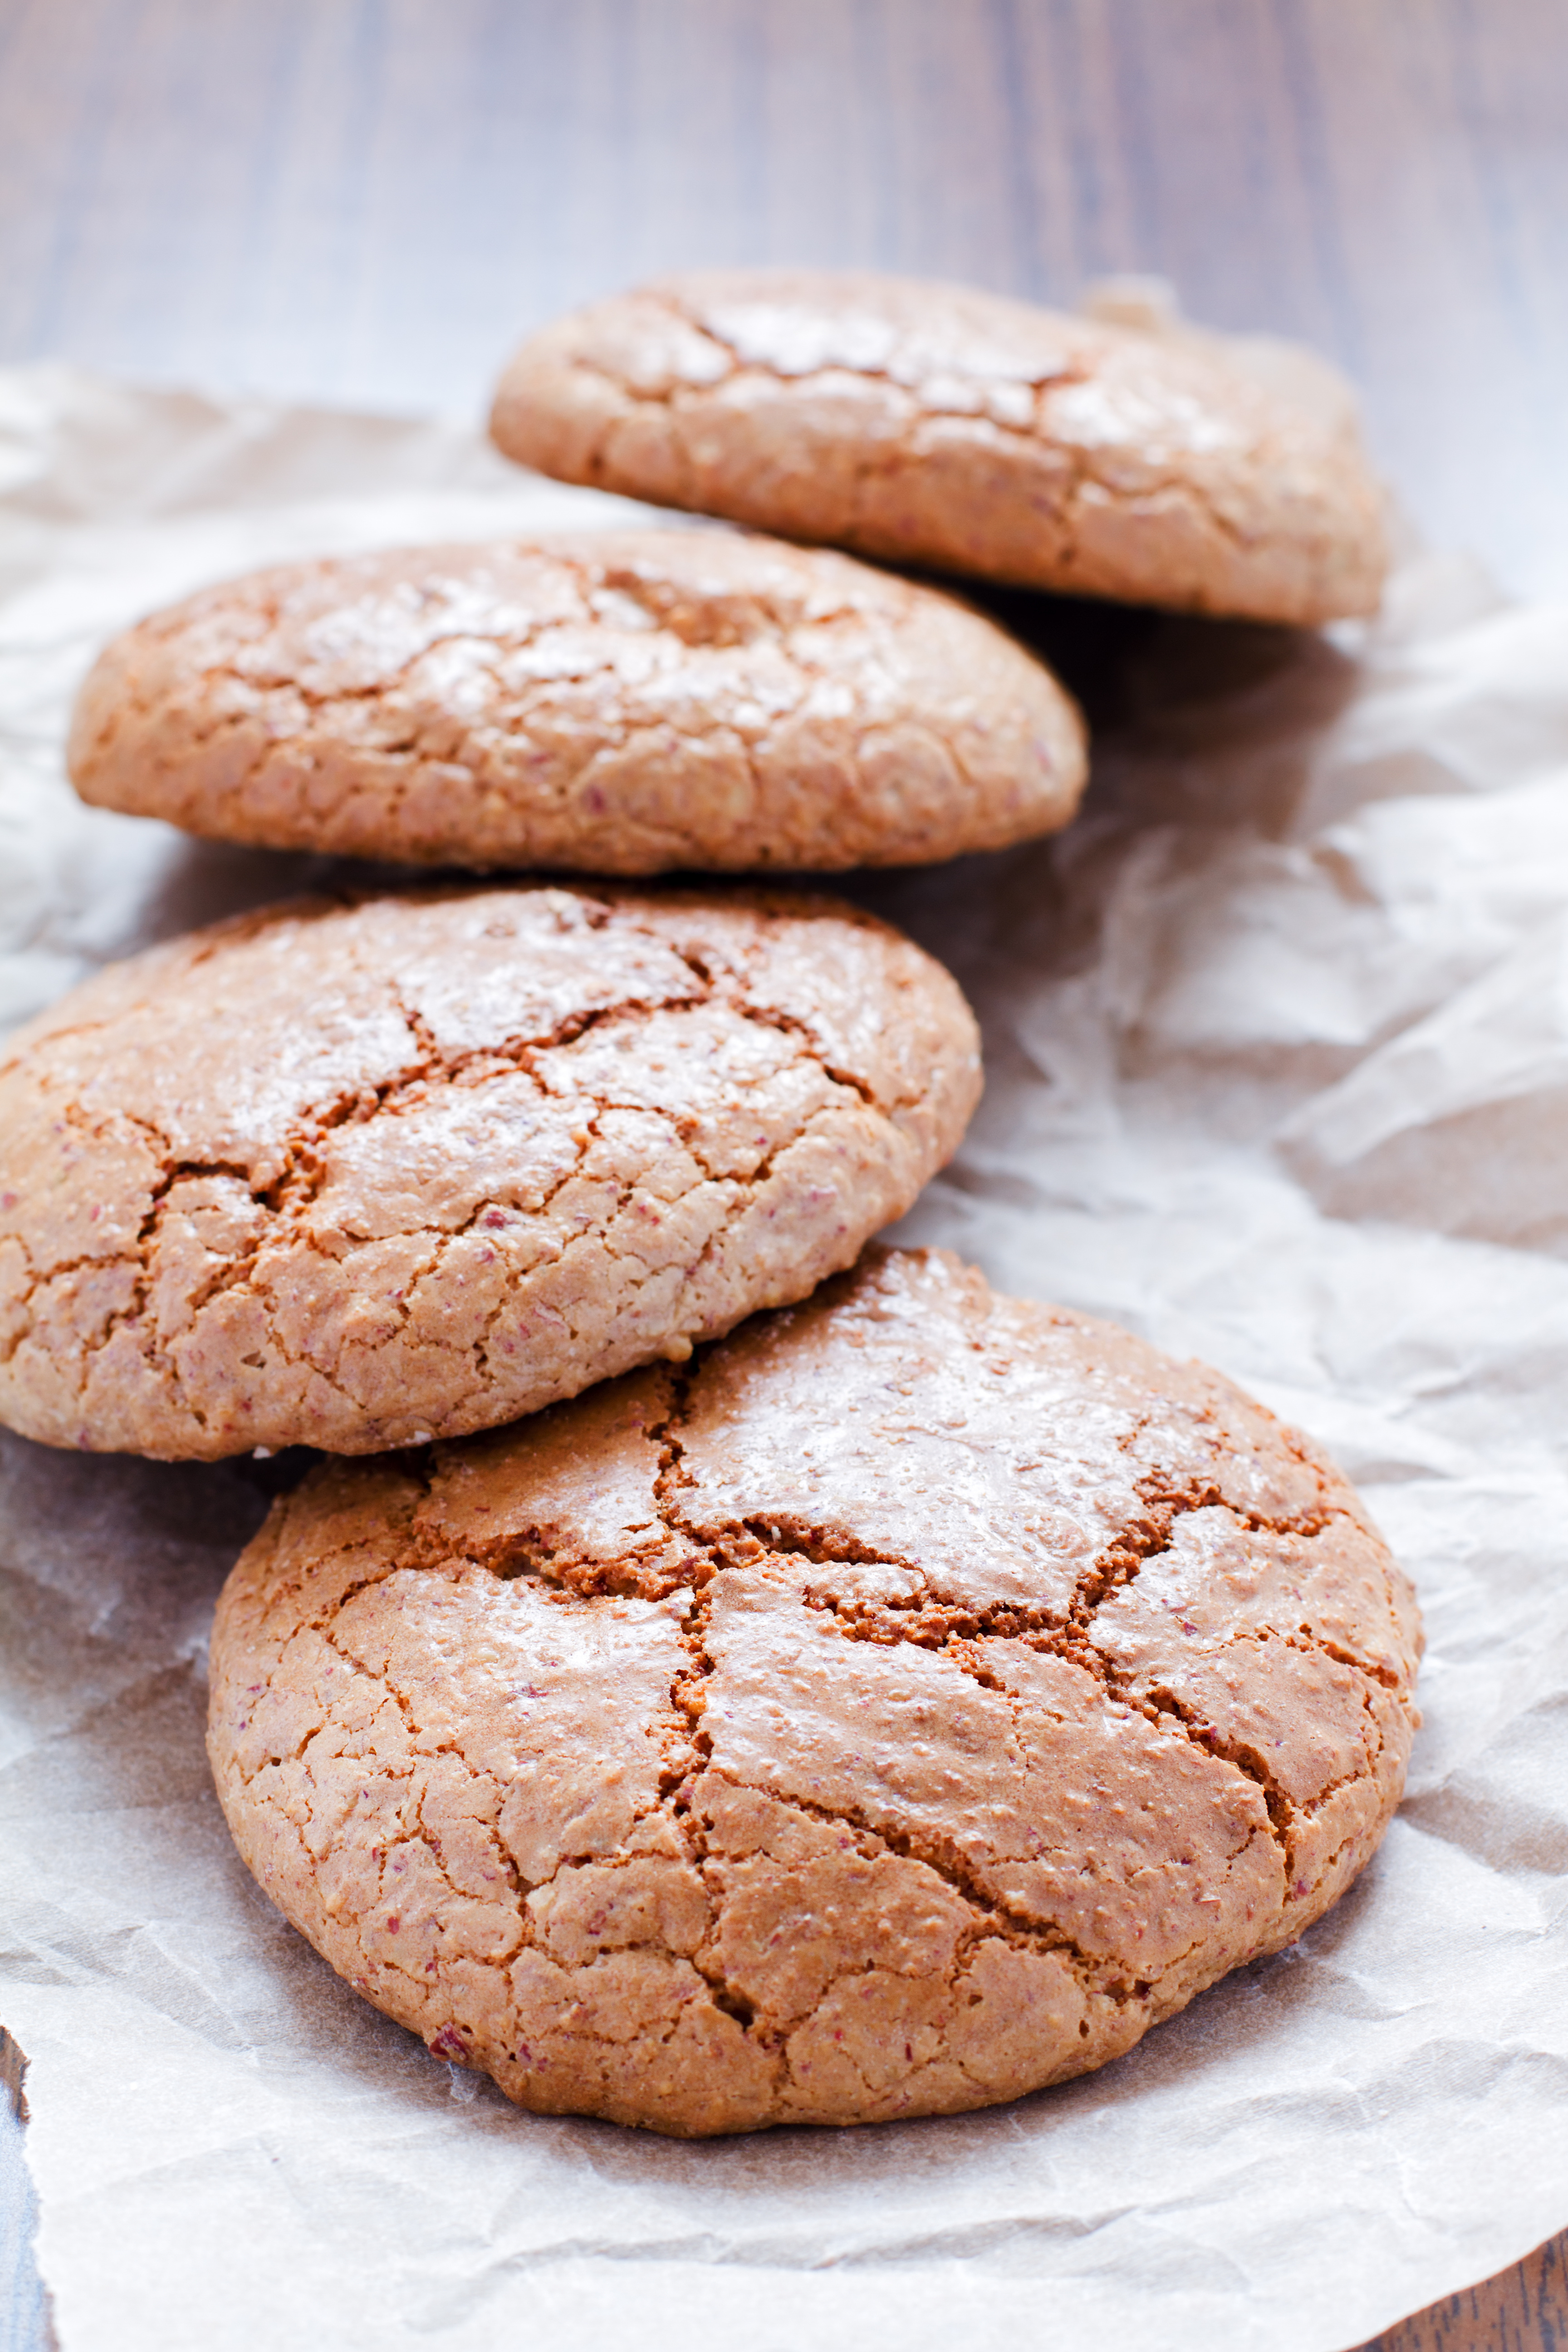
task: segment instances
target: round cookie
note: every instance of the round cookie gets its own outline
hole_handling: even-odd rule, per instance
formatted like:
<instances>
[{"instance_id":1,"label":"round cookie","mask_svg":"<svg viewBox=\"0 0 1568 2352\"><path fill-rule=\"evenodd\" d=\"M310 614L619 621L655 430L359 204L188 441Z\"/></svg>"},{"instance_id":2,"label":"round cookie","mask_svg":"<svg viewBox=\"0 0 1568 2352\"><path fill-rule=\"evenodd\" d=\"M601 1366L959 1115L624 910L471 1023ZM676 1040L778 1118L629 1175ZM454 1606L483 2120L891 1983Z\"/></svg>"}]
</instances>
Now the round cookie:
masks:
<instances>
[{"instance_id":1,"label":"round cookie","mask_svg":"<svg viewBox=\"0 0 1568 2352\"><path fill-rule=\"evenodd\" d=\"M700 895L539 887L449 890L298 902L216 926L100 972L0 1049L0 1421L48 1444L202 1458L301 1443L353 1454L492 1426L661 1355L678 1360L756 1307L800 1298L900 1213L955 1148L980 1090L977 1030L957 986L942 968L885 925L834 902L749 893Z\"/></svg>"},{"instance_id":2,"label":"round cookie","mask_svg":"<svg viewBox=\"0 0 1568 2352\"><path fill-rule=\"evenodd\" d=\"M998 627L952 598L834 554L728 532L664 530L370 554L281 567L218 586L144 621L109 646L84 686L72 727L68 764L83 799L230 839L429 863L569 867L630 876L683 867L826 869L939 860L1050 831L1073 814L1088 772L1082 720L1050 673Z\"/></svg>"},{"instance_id":3,"label":"round cookie","mask_svg":"<svg viewBox=\"0 0 1568 2352\"><path fill-rule=\"evenodd\" d=\"M1010 583L1200 612L1307 625L1374 610L1386 565L1382 497L1349 415L1312 413L1192 338L1052 312L973 289L866 273L754 269L684 272L570 314L527 341L501 376L490 431L504 453L545 473L884 557Z\"/></svg>"},{"instance_id":4,"label":"round cookie","mask_svg":"<svg viewBox=\"0 0 1568 2352\"><path fill-rule=\"evenodd\" d=\"M1345 1483L1313 1449L1218 1376L1084 1317L1003 1298L946 1255L874 1254L802 1307L753 1321L684 1370L646 1370L503 1433L394 1463L323 1465L275 1510L226 1585L214 1630L209 1752L236 1843L263 1888L342 1976L447 2059L487 2070L518 2103L691 2135L958 2111L1008 2098L1104 2063L1230 1969L1286 1945L1335 1900L1370 1857L1402 1792L1419 1629L1410 1589Z\"/></svg>"}]
</instances>

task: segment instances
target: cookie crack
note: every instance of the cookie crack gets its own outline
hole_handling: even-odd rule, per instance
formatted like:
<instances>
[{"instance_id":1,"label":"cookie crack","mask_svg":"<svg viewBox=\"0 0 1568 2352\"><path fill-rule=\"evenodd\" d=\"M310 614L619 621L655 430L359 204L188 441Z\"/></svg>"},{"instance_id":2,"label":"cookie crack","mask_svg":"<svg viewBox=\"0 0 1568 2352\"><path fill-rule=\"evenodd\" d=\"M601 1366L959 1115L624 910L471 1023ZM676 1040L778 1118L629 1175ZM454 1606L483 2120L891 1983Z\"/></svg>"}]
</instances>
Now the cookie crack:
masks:
<instances>
[{"instance_id":1,"label":"cookie crack","mask_svg":"<svg viewBox=\"0 0 1568 2352\"><path fill-rule=\"evenodd\" d=\"M216 1178L229 1180L244 1187L254 1206L266 1206L248 1172L241 1164L219 1160L171 1159L169 1142L148 1121L131 1113L119 1114L161 1145L165 1158L163 1171L149 1189L148 1202L130 1246L100 1257L86 1256L37 1271L26 1249L32 1277L18 1303L29 1310L40 1289L87 1267L132 1269L132 1288L130 1299L109 1312L95 1332L80 1340L79 1353L84 1368L79 1389L86 1384L86 1366L107 1348L121 1329L136 1329L147 1317L154 1263L170 1197L179 1183ZM234 1261L216 1257L188 1302L193 1316L234 1280L242 1279L254 1265L259 1244ZM155 1328L142 1354L166 1369L187 1410L205 1427L205 1415L184 1393L184 1385ZM18 1332L0 1361L8 1360L27 1330Z\"/></svg>"},{"instance_id":2,"label":"cookie crack","mask_svg":"<svg viewBox=\"0 0 1568 2352\"><path fill-rule=\"evenodd\" d=\"M820 1038L805 1021L782 1008L749 1003L738 1009L745 1020L802 1040L807 1055L832 1082L857 1095L866 1105L886 1116L891 1115L868 1081L833 1061Z\"/></svg>"},{"instance_id":3,"label":"cookie crack","mask_svg":"<svg viewBox=\"0 0 1568 2352\"><path fill-rule=\"evenodd\" d=\"M990 1638L1012 1638L1089 1672L1110 1698L1154 1723L1166 1722L1205 1753L1230 1766L1258 1785L1289 1884L1294 1868L1296 1810L1259 1749L1244 1740L1228 1738L1199 1711L1161 1684L1149 1685L1121 1672L1090 1638L1093 1616L1110 1595L1132 1580L1148 1560L1168 1550L1179 1518L1223 1500L1208 1481L1174 1490L1152 1474L1144 1486L1148 1514L1127 1524L1079 1578L1065 1612L1009 1602L980 1604L943 1595L916 1562L890 1556L839 1531L805 1527L784 1514L757 1515L731 1522L710 1538L738 1560L745 1546L805 1559L817 1565L851 1564L895 1567L921 1580L920 1593L869 1601L847 1600L808 1585L801 1598L847 1639L893 1644L909 1642L940 1654L970 1677L1014 1702L1017 1696L973 1643Z\"/></svg>"},{"instance_id":4,"label":"cookie crack","mask_svg":"<svg viewBox=\"0 0 1568 2352\"><path fill-rule=\"evenodd\" d=\"M982 1875L949 1841L914 1827L901 1828L871 1821L860 1806L832 1804L770 1786L759 1793L809 1818L845 1826L898 1857L925 1865L964 1901L984 1935L994 1935L1016 1947L1056 1955L1077 1974L1083 1988L1119 2003L1147 1997L1151 1986L1090 1954L1055 1920L1017 1907L987 1885Z\"/></svg>"},{"instance_id":5,"label":"cookie crack","mask_svg":"<svg viewBox=\"0 0 1568 2352\"><path fill-rule=\"evenodd\" d=\"M1232 1766L1258 1787L1264 1801L1272 1835L1281 1853L1287 1885L1291 1882L1295 1860L1297 1809L1273 1772L1263 1751L1245 1740L1226 1736L1193 1704L1181 1698L1162 1682L1140 1682L1123 1674L1101 1654L1102 1678L1109 1694L1152 1722L1172 1722L1202 1752Z\"/></svg>"},{"instance_id":6,"label":"cookie crack","mask_svg":"<svg viewBox=\"0 0 1568 2352\"><path fill-rule=\"evenodd\" d=\"M983 415L984 411L943 411L921 399L917 386L907 383L890 369L858 362L829 363L799 374L789 374L763 361L749 358L712 324L667 294L654 295L673 317L695 330L730 358L732 373L758 373L777 383L807 384L825 373L847 373L887 384L908 394L926 415ZM1037 395L1047 385L1055 386L1093 381L1093 372L1081 362L1066 357L1061 365L1037 374L1023 374L998 380L1026 384ZM670 389L673 394L703 389L677 382ZM1027 428L998 425L998 429L1026 433ZM641 390L625 386L632 397L642 397ZM600 374L612 373L591 362Z\"/></svg>"},{"instance_id":7,"label":"cookie crack","mask_svg":"<svg viewBox=\"0 0 1568 2352\"><path fill-rule=\"evenodd\" d=\"M1401 1697L1406 1694L1406 1684L1396 1669L1385 1661L1370 1658L1352 1650L1332 1637L1318 1633L1310 1625L1304 1623L1279 1637L1290 1646L1303 1648L1327 1657Z\"/></svg>"},{"instance_id":8,"label":"cookie crack","mask_svg":"<svg viewBox=\"0 0 1568 2352\"><path fill-rule=\"evenodd\" d=\"M838 533L842 543L886 555L887 536L865 512L867 481L893 474L910 462L920 428L948 418L1032 455L1057 458L1067 478L1050 504L1049 520L1062 538L1057 563L1064 579L1080 569L1084 539L1081 513L1088 491L1126 515L1152 499L1179 498L1245 564L1257 559L1256 538L1232 515L1222 488L1205 478L1204 452L1185 452L1145 460L1147 475L1134 485L1121 480L1116 465L1123 450L1067 437L1041 416L1041 403L1055 393L1098 381L1100 370L1092 360L1065 357L1060 366L1002 378L974 379L975 404L959 409L934 403L921 382L906 382L889 367L831 362L793 375L764 361L746 357L707 320L661 295L667 314L702 336L730 363L724 384L747 377L806 393L837 373L883 385L910 408L887 453L878 452L854 461L850 519ZM700 510L706 499L689 443L688 420L710 404L717 385L676 379L661 386L642 386L585 350L575 350L566 364L607 383L632 407L664 411L670 449L681 477L679 491L663 495L660 503ZM1252 415L1233 436L1223 459L1253 478L1268 472L1281 445L1300 435L1293 415L1253 388ZM621 420L607 418L593 439L581 478L637 491L640 486L616 466L608 446ZM986 397L992 383L1026 387L1032 414L1024 423L997 415ZM1311 494L1318 506L1334 507L1333 449L1322 436L1313 435L1318 460Z\"/></svg>"},{"instance_id":9,"label":"cookie crack","mask_svg":"<svg viewBox=\"0 0 1568 2352\"><path fill-rule=\"evenodd\" d=\"M891 1116L869 1081L835 1062L818 1033L802 1017L783 1007L760 1003L746 993L747 982L744 972L725 970L700 957L687 943L667 938L650 926L637 926L634 919L632 927L659 944L668 947L691 971L704 991L729 1005L740 1019L801 1039L807 1055L829 1079L859 1097L868 1107ZM919 1087L908 1097L900 1097L897 1108L906 1100L919 1099Z\"/></svg>"},{"instance_id":10,"label":"cookie crack","mask_svg":"<svg viewBox=\"0 0 1568 2352\"><path fill-rule=\"evenodd\" d=\"M283 690L296 697L304 717L299 726L278 724L227 784L228 797L241 795L280 760L313 767L308 730L343 709L374 708L404 726L355 748L396 772L376 778L390 818L405 808L418 765L429 761L459 767L516 802L515 778L493 769L490 754L529 730L559 687L616 672L614 624L594 609L606 591L632 598L662 631L685 646L721 651L767 646L788 665L795 692L763 721L763 730L799 708L824 670L805 638L863 618L851 605L787 611L758 593L720 600L724 611L706 623L678 597L662 604L652 584L622 565L597 575L567 551L551 550L573 577L585 611L575 627L605 630L606 648L556 674L522 682L507 677L506 667L559 625L546 620L510 627L504 636L455 625L426 639L407 658L370 683L320 685L298 674L272 678L251 672L238 656L210 665L205 673L209 700L229 687L258 703ZM430 656L458 644L480 650L495 704L482 719L466 721L441 705L439 689L422 700L413 676ZM640 724L669 725L682 740L700 741L720 725L732 725L744 741L754 791L760 786L754 749L742 718L682 713L676 719L649 704L638 719L635 685L627 684L627 719L609 739L618 744ZM189 745L201 753L255 730L257 712L222 712L190 730ZM556 746L566 772L552 776L552 810L556 820L594 752ZM154 720L155 706L132 693L130 698L145 726ZM668 836L674 846L688 837L677 826ZM734 626L736 611L742 609L750 626Z\"/></svg>"},{"instance_id":11,"label":"cookie crack","mask_svg":"<svg viewBox=\"0 0 1568 2352\"><path fill-rule=\"evenodd\" d=\"M173 1157L169 1139L144 1120L132 1120L150 1135L163 1166L151 1190L134 1243L102 1257L82 1256L40 1270L22 1244L26 1280L17 1295L16 1326L6 1338L7 1360L33 1328L39 1287L86 1265L125 1265L133 1274L133 1292L79 1348L84 1360L100 1351L121 1328L145 1321L168 1197L183 1181L223 1179L235 1183L267 1221L264 1229L230 1255L208 1248L208 1262L180 1303L183 1323L194 1319L220 1295L254 1286L258 1265L284 1236L331 1258L344 1253L306 1228L303 1218L328 1181L323 1139L339 1128L418 1108L436 1085L482 1087L485 1080L511 1068L541 1079L538 1058L603 1024L691 1005L714 993L710 974L688 956L695 987L658 1000L633 998L573 1016L531 1037L460 1053L440 1052L416 1007L396 999L398 1013L419 1043L421 1055L378 1082L349 1087L302 1112L282 1150L276 1172L259 1179L253 1167L228 1158ZM721 1174L697 1151L704 1178L749 1197L771 1179L780 1156L818 1127L826 1110L821 1105L778 1139L746 1176ZM867 1100L873 1091L852 1074L830 1071L819 1041L798 1024L804 1046L825 1076ZM353 1402L310 1349L296 1357L273 1329L272 1338L288 1363L305 1362L350 1402ZM148 1331L148 1360L172 1371L171 1351L182 1331ZM527 1207L530 1217L542 1217L558 1193L580 1171L580 1160ZM477 1376L482 1382L489 1371L489 1348L498 1307L473 1345ZM430 1255L414 1278L426 1276L458 1234L430 1234ZM605 1112L617 1105L614 1095L595 1099L584 1130L592 1140ZM784 1016L741 1004L738 1013L771 1026L786 1026ZM637 1188L635 1177L621 1182L613 1216L623 1213ZM699 1140L690 1118L671 1122L688 1150ZM393 1301L404 1324L410 1315L405 1285ZM469 1230L495 1203L486 1202L473 1211L459 1232ZM627 1111L647 1107L627 1101Z\"/></svg>"},{"instance_id":12,"label":"cookie crack","mask_svg":"<svg viewBox=\"0 0 1568 2352\"><path fill-rule=\"evenodd\" d=\"M409 1784L414 1801L411 1830L405 1821L403 1838L394 1843L422 1843L454 1898L463 1899L463 1891L453 1880L443 1858L439 1838L429 1832L424 1818L424 1791L419 1786L418 1767L444 1755L458 1759L476 1784L493 1778L475 1767L455 1738L430 1739L417 1720L413 1705L390 1675L369 1665L339 1638L333 1623L351 1594L317 1628L321 1637L352 1670L384 1692L401 1715L408 1739ZM490 1824L483 1824L488 1843L517 1909L519 1923L517 1940L497 1958L498 1966L512 1958L533 1939L525 1898L534 1889Z\"/></svg>"}]
</instances>

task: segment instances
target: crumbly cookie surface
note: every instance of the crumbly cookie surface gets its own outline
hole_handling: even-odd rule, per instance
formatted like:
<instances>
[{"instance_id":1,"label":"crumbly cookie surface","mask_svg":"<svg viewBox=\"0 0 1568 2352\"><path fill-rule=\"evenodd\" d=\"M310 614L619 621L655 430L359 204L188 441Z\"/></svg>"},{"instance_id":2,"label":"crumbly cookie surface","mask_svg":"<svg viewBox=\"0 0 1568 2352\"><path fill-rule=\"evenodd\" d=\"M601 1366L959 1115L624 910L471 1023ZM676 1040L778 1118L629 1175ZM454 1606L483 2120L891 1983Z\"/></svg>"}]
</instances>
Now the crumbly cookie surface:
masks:
<instances>
[{"instance_id":1,"label":"crumbly cookie surface","mask_svg":"<svg viewBox=\"0 0 1568 2352\"><path fill-rule=\"evenodd\" d=\"M1199 347L1125 326L1065 316L971 289L865 273L754 270L684 272L572 313L529 340L501 376L490 425L505 453L550 475L728 517L791 537L1008 582L1196 611L1309 625L1375 609L1386 564L1383 498L1351 421L1314 415Z\"/></svg>"},{"instance_id":2,"label":"crumbly cookie surface","mask_svg":"<svg viewBox=\"0 0 1568 2352\"><path fill-rule=\"evenodd\" d=\"M1403 1788L1420 1631L1409 1587L1341 1476L1307 1444L1218 1376L1082 1317L1004 1299L947 1256L876 1253L804 1306L754 1320L688 1368L643 1370L510 1430L395 1464L325 1465L276 1509L226 1586L215 1627L209 1748L239 1852L268 1894L342 1975L446 2058L485 2069L520 2104L695 2134L952 2112L1002 2100L1102 2064L1228 1969L1286 1944L1341 1895L1373 1850Z\"/></svg>"},{"instance_id":3,"label":"crumbly cookie surface","mask_svg":"<svg viewBox=\"0 0 1568 2352\"><path fill-rule=\"evenodd\" d=\"M1081 720L1049 673L1001 630L954 599L835 554L724 532L667 530L395 551L281 567L213 588L140 624L105 649L79 698L68 755L74 782L88 801L251 843L458 865L551 866L630 875L683 867L830 869L941 859L1048 832L1073 814L1088 770Z\"/></svg>"},{"instance_id":4,"label":"crumbly cookie surface","mask_svg":"<svg viewBox=\"0 0 1568 2352\"><path fill-rule=\"evenodd\" d=\"M437 890L289 905L208 929L104 971L0 1049L0 1420L51 1444L203 1458L302 1442L353 1454L490 1426L727 1328L755 1307L801 1297L903 1209L955 1148L980 1089L977 1031L954 982L886 925L826 900L747 892L700 894L541 887Z\"/></svg>"}]
</instances>

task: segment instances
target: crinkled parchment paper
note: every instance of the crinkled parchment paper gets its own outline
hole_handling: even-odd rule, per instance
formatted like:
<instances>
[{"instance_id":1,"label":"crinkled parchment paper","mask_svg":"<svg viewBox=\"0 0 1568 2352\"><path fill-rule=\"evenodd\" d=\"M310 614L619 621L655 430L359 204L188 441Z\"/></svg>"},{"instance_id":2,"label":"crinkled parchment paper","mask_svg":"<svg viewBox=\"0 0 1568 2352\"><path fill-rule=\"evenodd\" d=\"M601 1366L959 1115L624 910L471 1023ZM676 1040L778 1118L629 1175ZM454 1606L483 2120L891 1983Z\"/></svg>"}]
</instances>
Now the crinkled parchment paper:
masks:
<instances>
[{"instance_id":1,"label":"crinkled parchment paper","mask_svg":"<svg viewBox=\"0 0 1568 2352\"><path fill-rule=\"evenodd\" d=\"M307 2346L737 2347L737 2352L932 2352L954 2340L1331 2352L1518 2255L1568 2220L1568 1969L1560 1926L1568 1822L1568 610L1505 608L1460 562L1408 563L1374 632L1341 640L1118 615L1071 624L1108 720L1089 812L1058 843L874 884L864 894L953 964L984 1013L990 1089L963 1157L908 1220L908 1236L953 1244L1005 1287L1097 1310L1221 1366L1331 1445L1419 1579L1431 1640L1411 1796L1364 1880L1295 1950L1229 1980L1100 2076L966 2119L692 2146L517 2112L362 2005L268 1907L230 1851L201 1751L204 1640L216 1589L266 1505L257 1465L173 1468L5 1444L0 1506L0 2020L26 2051L43 2263L65 2352L267 2352ZM48 370L0 378L0 1020L20 1019L102 958L310 879L313 861L212 847L73 803L59 767L68 698L100 639L141 611L226 571L296 552L615 515L615 504L517 476L456 430L128 392Z\"/></svg>"}]
</instances>

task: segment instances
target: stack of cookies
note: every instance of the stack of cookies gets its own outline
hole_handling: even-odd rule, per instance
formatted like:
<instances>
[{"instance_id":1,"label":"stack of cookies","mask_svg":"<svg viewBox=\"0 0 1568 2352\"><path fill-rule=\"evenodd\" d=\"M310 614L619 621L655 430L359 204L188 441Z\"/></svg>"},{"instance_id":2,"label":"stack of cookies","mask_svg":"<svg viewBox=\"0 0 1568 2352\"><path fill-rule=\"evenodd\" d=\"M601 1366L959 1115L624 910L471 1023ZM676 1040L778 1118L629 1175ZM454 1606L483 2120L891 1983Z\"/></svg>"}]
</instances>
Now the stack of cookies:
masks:
<instances>
[{"instance_id":1,"label":"stack of cookies","mask_svg":"<svg viewBox=\"0 0 1568 2352\"><path fill-rule=\"evenodd\" d=\"M493 435L521 463L731 523L409 551L270 570L153 616L107 648L79 698L69 762L84 798L224 838L449 869L439 882L291 901L107 969L10 1041L0 1072L0 1420L46 1444L195 1459L312 1446L327 1457L283 1495L225 1588L214 1636L210 1754L239 1852L290 1921L367 1998L523 2105L692 2134L956 2112L1100 2065L1231 1968L1287 1944L1334 1901L1372 1853L1403 1789L1419 1633L1410 1590L1350 1488L1316 1450L1220 1378L1079 1315L1002 1298L951 1257L868 1247L957 1149L981 1087L976 1024L951 975L882 922L805 889L689 879L931 862L1026 840L1068 822L1088 771L1081 715L1045 667L956 593L877 565L1308 625L1372 609L1382 582L1381 498L1336 398L1303 403L1210 344L908 280L775 272L689 275L576 314L531 341L501 381Z\"/></svg>"}]
</instances>

